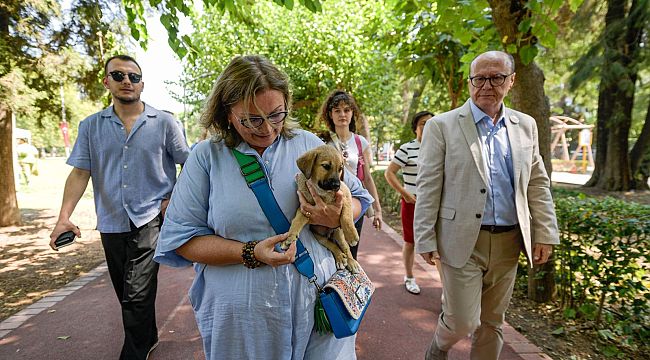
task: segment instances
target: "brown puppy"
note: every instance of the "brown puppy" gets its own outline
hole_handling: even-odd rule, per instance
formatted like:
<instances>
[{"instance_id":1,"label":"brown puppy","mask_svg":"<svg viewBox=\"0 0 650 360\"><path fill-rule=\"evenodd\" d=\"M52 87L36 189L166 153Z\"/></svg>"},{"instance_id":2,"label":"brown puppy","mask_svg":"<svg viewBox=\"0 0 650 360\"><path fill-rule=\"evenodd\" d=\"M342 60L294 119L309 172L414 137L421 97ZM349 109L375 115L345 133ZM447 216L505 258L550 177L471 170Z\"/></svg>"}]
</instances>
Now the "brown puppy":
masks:
<instances>
[{"instance_id":1,"label":"brown puppy","mask_svg":"<svg viewBox=\"0 0 650 360\"><path fill-rule=\"evenodd\" d=\"M359 265L353 258L349 247L358 244L359 238L354 225L351 203L351 194L349 189L343 181L344 165L340 154L333 146L323 145L304 153L296 162L301 172L295 176L299 190L308 202L314 206L315 202L307 186L307 180L311 183L325 203L331 204L335 201L336 192L340 189L343 194L343 202L340 217L340 228L332 229L327 236L314 233L315 238L324 246L330 250L334 256L337 268L342 269L346 267L353 273L358 273ZM291 224L288 238L280 244L283 249L287 249L297 238L302 228L309 223L309 219L303 214L299 207Z\"/></svg>"}]
</instances>

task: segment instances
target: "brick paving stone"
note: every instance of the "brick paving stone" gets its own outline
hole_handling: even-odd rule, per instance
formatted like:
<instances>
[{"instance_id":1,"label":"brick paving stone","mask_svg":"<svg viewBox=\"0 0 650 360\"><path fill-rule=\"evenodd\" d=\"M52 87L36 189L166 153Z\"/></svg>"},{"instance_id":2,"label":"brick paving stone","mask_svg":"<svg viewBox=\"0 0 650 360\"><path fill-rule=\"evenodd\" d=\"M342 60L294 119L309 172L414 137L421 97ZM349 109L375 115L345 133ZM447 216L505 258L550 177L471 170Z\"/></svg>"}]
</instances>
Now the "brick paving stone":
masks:
<instances>
[{"instance_id":1,"label":"brick paving stone","mask_svg":"<svg viewBox=\"0 0 650 360\"><path fill-rule=\"evenodd\" d=\"M520 353L518 354L535 353L542 353L542 352L538 347L533 344L529 342L523 342L519 343L509 343L509 344L515 352Z\"/></svg>"},{"instance_id":2,"label":"brick paving stone","mask_svg":"<svg viewBox=\"0 0 650 360\"><path fill-rule=\"evenodd\" d=\"M0 330L12 330L17 328L22 325L25 321L26 320L19 321L11 318L8 320L6 320L1 323L0 324Z\"/></svg>"},{"instance_id":3,"label":"brick paving stone","mask_svg":"<svg viewBox=\"0 0 650 360\"><path fill-rule=\"evenodd\" d=\"M32 307L37 308L48 308L58 303L56 302L58 301L43 301L44 299L41 300L31 305Z\"/></svg>"},{"instance_id":4,"label":"brick paving stone","mask_svg":"<svg viewBox=\"0 0 650 360\"><path fill-rule=\"evenodd\" d=\"M38 314L44 310L44 308L32 308L28 307L15 314L16 315L34 315Z\"/></svg>"},{"instance_id":5,"label":"brick paving stone","mask_svg":"<svg viewBox=\"0 0 650 360\"><path fill-rule=\"evenodd\" d=\"M551 357L546 354L542 353L538 353L540 354L520 354L521 358L525 360L553 360Z\"/></svg>"},{"instance_id":6,"label":"brick paving stone","mask_svg":"<svg viewBox=\"0 0 650 360\"><path fill-rule=\"evenodd\" d=\"M521 334L515 331L513 332L506 332L504 328L504 332L503 335L506 342L511 343L516 343L529 342L529 340Z\"/></svg>"}]
</instances>

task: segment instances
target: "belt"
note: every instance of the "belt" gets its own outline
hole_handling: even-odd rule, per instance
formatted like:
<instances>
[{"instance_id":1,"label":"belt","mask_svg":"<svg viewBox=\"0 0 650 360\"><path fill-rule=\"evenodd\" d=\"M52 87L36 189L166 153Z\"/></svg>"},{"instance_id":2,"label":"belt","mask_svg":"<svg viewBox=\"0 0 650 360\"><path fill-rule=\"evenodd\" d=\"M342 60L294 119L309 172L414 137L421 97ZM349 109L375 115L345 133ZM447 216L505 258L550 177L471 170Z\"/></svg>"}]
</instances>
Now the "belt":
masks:
<instances>
[{"instance_id":1,"label":"belt","mask_svg":"<svg viewBox=\"0 0 650 360\"><path fill-rule=\"evenodd\" d=\"M519 226L516 224L514 225L503 226L495 225L481 225L480 230L487 231L491 233L502 233L511 231L517 228Z\"/></svg>"}]
</instances>

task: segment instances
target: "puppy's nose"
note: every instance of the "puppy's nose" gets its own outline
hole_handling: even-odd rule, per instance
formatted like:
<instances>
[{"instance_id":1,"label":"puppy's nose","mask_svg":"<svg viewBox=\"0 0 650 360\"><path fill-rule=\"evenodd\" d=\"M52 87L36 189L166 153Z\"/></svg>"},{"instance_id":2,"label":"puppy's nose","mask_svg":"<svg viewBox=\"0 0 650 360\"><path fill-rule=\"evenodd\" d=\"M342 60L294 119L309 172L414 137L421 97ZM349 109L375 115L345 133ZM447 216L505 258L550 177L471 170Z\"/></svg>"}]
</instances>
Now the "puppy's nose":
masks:
<instances>
[{"instance_id":1,"label":"puppy's nose","mask_svg":"<svg viewBox=\"0 0 650 360\"><path fill-rule=\"evenodd\" d=\"M332 178L326 180L322 182L320 187L325 190L329 190L338 191L340 187L340 180L337 178Z\"/></svg>"}]
</instances>

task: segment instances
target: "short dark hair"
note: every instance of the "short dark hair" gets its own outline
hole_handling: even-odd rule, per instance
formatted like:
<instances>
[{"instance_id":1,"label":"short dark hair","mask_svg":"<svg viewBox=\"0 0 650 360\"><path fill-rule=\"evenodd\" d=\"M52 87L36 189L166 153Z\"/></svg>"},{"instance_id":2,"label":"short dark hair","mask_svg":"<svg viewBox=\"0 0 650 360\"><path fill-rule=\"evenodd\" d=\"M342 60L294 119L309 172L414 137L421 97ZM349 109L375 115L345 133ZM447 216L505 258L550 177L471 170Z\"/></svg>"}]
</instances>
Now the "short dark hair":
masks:
<instances>
[{"instance_id":1,"label":"short dark hair","mask_svg":"<svg viewBox=\"0 0 650 360\"><path fill-rule=\"evenodd\" d=\"M140 66L134 58L130 56L121 54L120 55L116 55L111 57L107 59L104 66L105 74L109 74L108 73L107 69L108 65L112 60L117 59L124 61L133 62L138 68L141 74L142 70Z\"/></svg>"},{"instance_id":2,"label":"short dark hair","mask_svg":"<svg viewBox=\"0 0 650 360\"><path fill-rule=\"evenodd\" d=\"M419 121L421 118L426 116L429 115L432 117L435 115L429 111L421 111L417 113L416 113L413 118L411 122L411 127L413 132L416 133L417 125Z\"/></svg>"}]
</instances>

